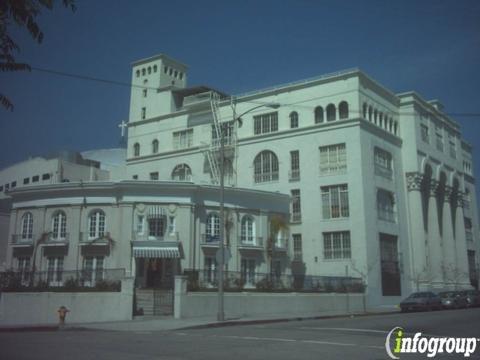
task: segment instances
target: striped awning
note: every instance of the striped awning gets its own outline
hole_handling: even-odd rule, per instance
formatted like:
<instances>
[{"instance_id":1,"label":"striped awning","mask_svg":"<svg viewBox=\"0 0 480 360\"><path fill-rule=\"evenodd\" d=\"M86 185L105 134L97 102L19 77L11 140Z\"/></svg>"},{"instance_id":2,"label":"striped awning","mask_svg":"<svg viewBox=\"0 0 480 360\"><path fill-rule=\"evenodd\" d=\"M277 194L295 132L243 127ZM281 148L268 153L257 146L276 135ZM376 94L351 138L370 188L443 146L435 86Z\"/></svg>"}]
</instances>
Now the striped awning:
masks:
<instances>
[{"instance_id":1,"label":"striped awning","mask_svg":"<svg viewBox=\"0 0 480 360\"><path fill-rule=\"evenodd\" d=\"M165 217L166 215L166 211L163 207L159 206L150 206L148 210L147 218L158 218Z\"/></svg>"},{"instance_id":2,"label":"striped awning","mask_svg":"<svg viewBox=\"0 0 480 360\"><path fill-rule=\"evenodd\" d=\"M136 258L180 258L180 252L178 246L164 247L144 247L146 246L138 247L133 246L133 256Z\"/></svg>"}]
</instances>

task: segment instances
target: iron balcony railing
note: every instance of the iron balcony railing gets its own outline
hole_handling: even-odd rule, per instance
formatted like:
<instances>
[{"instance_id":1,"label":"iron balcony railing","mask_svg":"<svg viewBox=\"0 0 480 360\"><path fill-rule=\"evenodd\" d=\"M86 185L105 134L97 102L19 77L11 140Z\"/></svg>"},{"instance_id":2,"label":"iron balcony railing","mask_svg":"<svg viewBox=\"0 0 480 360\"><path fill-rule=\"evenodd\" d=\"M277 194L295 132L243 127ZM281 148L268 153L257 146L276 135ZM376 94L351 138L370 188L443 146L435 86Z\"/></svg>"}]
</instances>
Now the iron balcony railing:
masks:
<instances>
[{"instance_id":1,"label":"iron balcony railing","mask_svg":"<svg viewBox=\"0 0 480 360\"><path fill-rule=\"evenodd\" d=\"M54 243L59 242L64 243L69 241L70 235L69 233L62 233L64 232L55 233L51 232L48 237L47 239L47 243Z\"/></svg>"},{"instance_id":2,"label":"iron balcony railing","mask_svg":"<svg viewBox=\"0 0 480 360\"><path fill-rule=\"evenodd\" d=\"M34 238L33 234L12 234L11 239L11 244L18 245L32 245L34 240Z\"/></svg>"},{"instance_id":3,"label":"iron balcony railing","mask_svg":"<svg viewBox=\"0 0 480 360\"><path fill-rule=\"evenodd\" d=\"M220 237L218 234L208 234L204 233L202 234L201 235L201 245L212 246L217 246L219 245Z\"/></svg>"},{"instance_id":4,"label":"iron balcony railing","mask_svg":"<svg viewBox=\"0 0 480 360\"><path fill-rule=\"evenodd\" d=\"M166 233L163 235L150 235L146 233L138 233L134 231L133 233L132 231L132 237L133 241L171 241L178 242L179 240L179 233L177 232Z\"/></svg>"},{"instance_id":5,"label":"iron balcony railing","mask_svg":"<svg viewBox=\"0 0 480 360\"><path fill-rule=\"evenodd\" d=\"M287 291L320 292L364 292L364 285L362 279L350 277L328 276L289 275L274 273L259 273L251 268L246 268L239 271L224 271L224 289L227 291L260 291L264 292ZM189 291L206 291L216 289L218 285L217 268L208 268L203 270L185 270L184 273L187 277L187 287Z\"/></svg>"},{"instance_id":6,"label":"iron balcony railing","mask_svg":"<svg viewBox=\"0 0 480 360\"><path fill-rule=\"evenodd\" d=\"M259 248L263 249L264 245L263 237L245 236L240 236L240 241L238 245L239 248Z\"/></svg>"},{"instance_id":7,"label":"iron balcony railing","mask_svg":"<svg viewBox=\"0 0 480 360\"><path fill-rule=\"evenodd\" d=\"M270 182L279 180L279 175L278 171L274 171L276 172L270 172L258 174L254 174L254 182L257 183Z\"/></svg>"}]
</instances>

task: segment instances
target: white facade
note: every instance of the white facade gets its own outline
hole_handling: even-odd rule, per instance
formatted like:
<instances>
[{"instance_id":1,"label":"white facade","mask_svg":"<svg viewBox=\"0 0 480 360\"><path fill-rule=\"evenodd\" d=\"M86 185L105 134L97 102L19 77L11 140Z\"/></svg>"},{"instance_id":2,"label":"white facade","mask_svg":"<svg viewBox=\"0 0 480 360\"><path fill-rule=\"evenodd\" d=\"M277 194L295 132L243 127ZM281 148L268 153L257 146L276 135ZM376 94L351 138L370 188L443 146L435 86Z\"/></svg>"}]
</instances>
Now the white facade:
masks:
<instances>
[{"instance_id":1,"label":"white facade","mask_svg":"<svg viewBox=\"0 0 480 360\"><path fill-rule=\"evenodd\" d=\"M227 142L234 149L226 156L232 161L233 172L226 177L226 185L292 194L289 252L297 260L292 263L292 271L303 271L311 275L362 276L367 280L370 304L398 303L399 298L419 288L457 288L469 287L479 263L478 215L473 176L471 147L462 139L458 124L446 115L437 101L427 102L414 93L395 94L356 69L228 98L220 94L219 115L221 122L230 121L242 114ZM215 140L210 95L216 91L205 87L186 88L186 66L162 55L134 63L132 78L137 87L132 88L128 139L127 178L142 180L190 180L203 185L215 182L214 170L207 152ZM182 70L183 79L170 79L169 67ZM145 81L159 89L141 88ZM268 108L272 104L280 104L279 110ZM168 60L167 73L162 65ZM157 64L157 71L147 72Z\"/></svg>"}]
</instances>

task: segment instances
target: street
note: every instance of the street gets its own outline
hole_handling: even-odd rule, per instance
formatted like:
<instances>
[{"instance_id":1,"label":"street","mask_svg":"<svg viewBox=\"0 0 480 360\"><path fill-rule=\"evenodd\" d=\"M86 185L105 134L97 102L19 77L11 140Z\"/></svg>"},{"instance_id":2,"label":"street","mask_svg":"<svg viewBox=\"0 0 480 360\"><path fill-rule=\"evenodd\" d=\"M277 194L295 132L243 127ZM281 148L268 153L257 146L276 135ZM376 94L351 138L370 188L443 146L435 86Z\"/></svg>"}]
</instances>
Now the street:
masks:
<instances>
[{"instance_id":1,"label":"street","mask_svg":"<svg viewBox=\"0 0 480 360\"><path fill-rule=\"evenodd\" d=\"M17 359L72 359L110 359L114 360L131 359L284 359L389 359L385 349L385 341L387 333L396 326L401 326L408 333L421 332L429 336L480 337L480 309L475 309L367 316L251 325L154 332L74 331L0 333L0 358L4 360ZM417 359L427 359L426 355L408 355L402 354L400 358ZM480 349L477 349L469 359L480 359ZM463 358L463 356L442 355L435 358Z\"/></svg>"}]
</instances>

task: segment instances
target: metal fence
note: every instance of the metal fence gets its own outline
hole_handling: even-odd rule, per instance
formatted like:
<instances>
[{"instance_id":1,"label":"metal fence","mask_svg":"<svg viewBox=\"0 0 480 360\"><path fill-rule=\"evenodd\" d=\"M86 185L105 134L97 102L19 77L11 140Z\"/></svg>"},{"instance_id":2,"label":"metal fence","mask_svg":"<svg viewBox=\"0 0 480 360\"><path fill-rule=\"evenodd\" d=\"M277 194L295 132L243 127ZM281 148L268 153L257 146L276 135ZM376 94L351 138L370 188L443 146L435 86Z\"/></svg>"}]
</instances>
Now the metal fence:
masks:
<instances>
[{"instance_id":1,"label":"metal fence","mask_svg":"<svg viewBox=\"0 0 480 360\"><path fill-rule=\"evenodd\" d=\"M363 279L350 277L322 276L298 275L285 275L266 273L259 273L246 270L247 271L224 271L224 287L225 291L251 291L274 292L287 292L291 291L306 292L321 292L325 293L338 292L347 292L362 293L364 289ZM214 268L204 270L185 270L184 273L187 277L187 287L189 291L205 291L214 290L218 288L217 272Z\"/></svg>"},{"instance_id":2,"label":"metal fence","mask_svg":"<svg viewBox=\"0 0 480 360\"><path fill-rule=\"evenodd\" d=\"M107 291L121 291L121 281L125 276L125 269L95 269L73 270L52 269L47 271L10 271L0 272L0 290L7 291L45 291L51 289L55 289L73 291L92 290Z\"/></svg>"}]
</instances>

